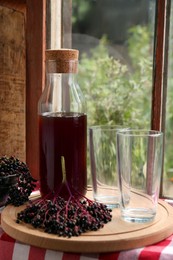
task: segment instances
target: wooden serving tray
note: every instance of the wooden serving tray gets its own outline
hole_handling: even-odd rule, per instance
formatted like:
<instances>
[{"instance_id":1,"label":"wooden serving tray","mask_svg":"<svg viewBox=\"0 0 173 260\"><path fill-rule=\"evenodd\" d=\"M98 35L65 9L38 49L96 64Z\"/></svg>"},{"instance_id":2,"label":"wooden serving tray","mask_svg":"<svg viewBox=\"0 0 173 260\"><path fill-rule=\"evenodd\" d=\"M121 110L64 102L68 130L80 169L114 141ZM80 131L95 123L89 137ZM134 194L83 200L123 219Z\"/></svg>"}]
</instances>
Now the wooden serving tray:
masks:
<instances>
[{"instance_id":1,"label":"wooden serving tray","mask_svg":"<svg viewBox=\"0 0 173 260\"><path fill-rule=\"evenodd\" d=\"M95 253L118 251L141 247L158 242L170 236L173 232L173 207L160 199L158 207L158 211L154 222L148 223L130 223L123 221L120 217L120 209L114 209L112 213L113 217L112 221L107 224L101 230L85 233L78 237L67 238L59 237L55 235L46 233L41 230L34 229L34 228L27 224L17 224L15 221L18 212L22 210L25 206L18 207L8 206L3 210L1 220L2 227L5 232L12 237L21 242L43 248L67 252Z\"/></svg>"}]
</instances>

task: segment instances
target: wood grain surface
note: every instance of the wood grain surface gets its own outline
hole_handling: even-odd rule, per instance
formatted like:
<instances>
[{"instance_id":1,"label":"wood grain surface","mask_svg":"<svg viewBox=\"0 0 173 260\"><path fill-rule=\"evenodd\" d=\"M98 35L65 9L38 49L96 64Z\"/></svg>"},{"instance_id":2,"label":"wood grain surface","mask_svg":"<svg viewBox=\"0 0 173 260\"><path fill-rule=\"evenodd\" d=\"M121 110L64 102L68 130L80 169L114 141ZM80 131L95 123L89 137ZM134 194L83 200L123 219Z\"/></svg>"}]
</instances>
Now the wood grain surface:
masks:
<instances>
[{"instance_id":1,"label":"wood grain surface","mask_svg":"<svg viewBox=\"0 0 173 260\"><path fill-rule=\"evenodd\" d=\"M8 155L13 155L17 157L22 160L25 160L25 92L26 91L25 84L25 33L24 14L15 10L6 7L0 6L0 145L0 156L5 154Z\"/></svg>"}]
</instances>

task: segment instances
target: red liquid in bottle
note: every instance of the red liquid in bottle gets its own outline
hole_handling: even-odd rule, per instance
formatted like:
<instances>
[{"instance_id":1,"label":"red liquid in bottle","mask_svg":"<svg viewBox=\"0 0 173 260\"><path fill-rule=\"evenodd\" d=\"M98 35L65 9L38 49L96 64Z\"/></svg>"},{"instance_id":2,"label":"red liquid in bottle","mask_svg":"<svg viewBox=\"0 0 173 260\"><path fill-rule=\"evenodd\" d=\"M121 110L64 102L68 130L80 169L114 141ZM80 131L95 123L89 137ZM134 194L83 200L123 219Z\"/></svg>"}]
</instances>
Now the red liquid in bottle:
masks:
<instances>
[{"instance_id":1,"label":"red liquid in bottle","mask_svg":"<svg viewBox=\"0 0 173 260\"><path fill-rule=\"evenodd\" d=\"M61 157L63 156L65 161L65 166L67 182L76 190L81 194L86 194L87 178L86 160L87 142L87 118L85 114L71 113L47 113L44 115L39 116L39 120L40 162L40 179L41 191L42 197L52 192L57 193L62 183L62 178L63 178ZM67 189L64 184L61 190L59 195L67 199L69 196Z\"/></svg>"}]
</instances>

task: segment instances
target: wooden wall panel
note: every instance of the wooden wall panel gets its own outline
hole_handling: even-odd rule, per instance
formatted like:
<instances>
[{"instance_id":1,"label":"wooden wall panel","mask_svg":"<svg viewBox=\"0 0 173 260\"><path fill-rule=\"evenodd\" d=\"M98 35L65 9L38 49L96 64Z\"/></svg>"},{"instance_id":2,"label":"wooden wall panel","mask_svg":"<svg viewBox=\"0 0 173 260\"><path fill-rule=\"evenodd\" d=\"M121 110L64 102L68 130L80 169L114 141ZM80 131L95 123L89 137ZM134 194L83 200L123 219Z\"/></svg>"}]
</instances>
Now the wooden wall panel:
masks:
<instances>
[{"instance_id":1,"label":"wooden wall panel","mask_svg":"<svg viewBox=\"0 0 173 260\"><path fill-rule=\"evenodd\" d=\"M17 156L21 160L26 161L30 169L31 173L35 178L39 179L38 164L38 123L37 108L38 100L41 94L44 83L44 60L46 25L45 27L46 0L15 0L0 0L0 155L4 154Z\"/></svg>"},{"instance_id":2,"label":"wooden wall panel","mask_svg":"<svg viewBox=\"0 0 173 260\"><path fill-rule=\"evenodd\" d=\"M26 88L25 81L26 80L25 73L25 21L24 14L13 9L8 8L0 6L0 156L5 155L14 155L21 159L25 161L26 157L25 150L25 92Z\"/></svg>"}]
</instances>

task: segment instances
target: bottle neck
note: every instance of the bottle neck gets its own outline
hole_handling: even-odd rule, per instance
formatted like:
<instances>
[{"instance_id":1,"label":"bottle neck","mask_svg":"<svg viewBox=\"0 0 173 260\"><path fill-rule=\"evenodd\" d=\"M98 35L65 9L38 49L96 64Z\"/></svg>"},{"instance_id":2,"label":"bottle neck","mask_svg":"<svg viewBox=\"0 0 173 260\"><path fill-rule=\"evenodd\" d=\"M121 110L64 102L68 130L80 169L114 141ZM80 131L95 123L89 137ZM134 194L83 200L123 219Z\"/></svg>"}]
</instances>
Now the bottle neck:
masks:
<instances>
[{"instance_id":1,"label":"bottle neck","mask_svg":"<svg viewBox=\"0 0 173 260\"><path fill-rule=\"evenodd\" d=\"M70 73L46 73L46 78L49 83L52 82L50 83L54 86L56 86L58 82L62 84L58 84L58 86L64 87L67 83L71 85L74 82L76 82L76 74Z\"/></svg>"},{"instance_id":2,"label":"bottle neck","mask_svg":"<svg viewBox=\"0 0 173 260\"><path fill-rule=\"evenodd\" d=\"M46 63L46 85L43 92L39 102L39 113L41 114L47 112L77 113L86 113L86 109L84 97L78 84L76 74L76 68L74 71L74 65L76 62L72 64L71 69L65 72L66 67L57 70L57 62L51 61Z\"/></svg>"},{"instance_id":3,"label":"bottle neck","mask_svg":"<svg viewBox=\"0 0 173 260\"><path fill-rule=\"evenodd\" d=\"M76 84L75 79L75 75L71 73L48 73L47 76L47 87L49 90L51 96L52 94L52 110L55 111L66 112L70 112L72 108L72 103L74 99L73 94L76 92L75 89Z\"/></svg>"}]
</instances>

